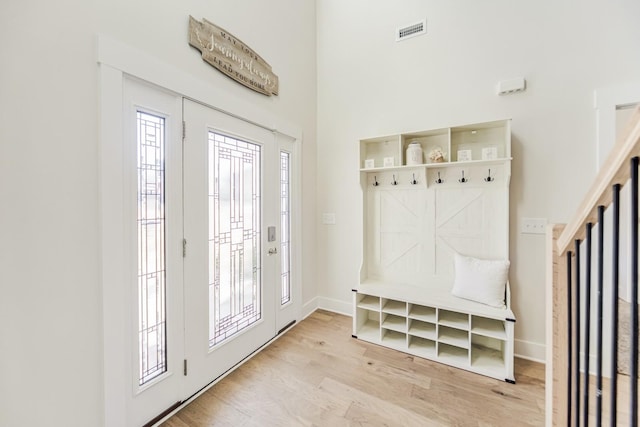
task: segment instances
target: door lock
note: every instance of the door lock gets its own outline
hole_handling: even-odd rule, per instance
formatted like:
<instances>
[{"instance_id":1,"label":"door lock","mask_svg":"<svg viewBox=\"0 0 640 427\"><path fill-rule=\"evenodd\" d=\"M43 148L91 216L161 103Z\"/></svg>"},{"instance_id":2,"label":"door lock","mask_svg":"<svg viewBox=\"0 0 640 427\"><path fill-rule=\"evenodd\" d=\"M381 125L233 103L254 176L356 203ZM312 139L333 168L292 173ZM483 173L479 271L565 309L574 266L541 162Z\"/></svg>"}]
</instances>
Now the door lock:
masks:
<instances>
[{"instance_id":1,"label":"door lock","mask_svg":"<svg viewBox=\"0 0 640 427\"><path fill-rule=\"evenodd\" d=\"M277 248L275 247L268 249L268 255L274 255L278 253Z\"/></svg>"}]
</instances>

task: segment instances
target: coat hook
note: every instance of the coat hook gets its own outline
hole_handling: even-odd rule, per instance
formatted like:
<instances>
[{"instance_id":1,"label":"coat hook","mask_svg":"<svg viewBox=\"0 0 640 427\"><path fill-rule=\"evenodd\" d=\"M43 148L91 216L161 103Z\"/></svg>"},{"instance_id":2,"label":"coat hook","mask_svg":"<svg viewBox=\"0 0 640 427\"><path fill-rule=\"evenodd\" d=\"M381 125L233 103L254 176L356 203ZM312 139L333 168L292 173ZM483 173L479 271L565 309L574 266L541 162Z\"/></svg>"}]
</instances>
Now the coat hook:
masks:
<instances>
[{"instance_id":1,"label":"coat hook","mask_svg":"<svg viewBox=\"0 0 640 427\"><path fill-rule=\"evenodd\" d=\"M488 176L485 178L484 179L485 182L491 182L495 180L495 178L491 176L491 172L489 168L488 172Z\"/></svg>"},{"instance_id":2,"label":"coat hook","mask_svg":"<svg viewBox=\"0 0 640 427\"><path fill-rule=\"evenodd\" d=\"M395 186L396 184L397 186L397 182L395 178L395 173L393 176L393 181L390 183Z\"/></svg>"},{"instance_id":3,"label":"coat hook","mask_svg":"<svg viewBox=\"0 0 640 427\"><path fill-rule=\"evenodd\" d=\"M412 174L413 178L412 181L409 182L413 185L416 185L417 184L417 180L415 178L415 173Z\"/></svg>"},{"instance_id":4,"label":"coat hook","mask_svg":"<svg viewBox=\"0 0 640 427\"><path fill-rule=\"evenodd\" d=\"M438 172L438 179L434 182L437 184L442 184L444 182L441 178L440 176L440 172Z\"/></svg>"},{"instance_id":5,"label":"coat hook","mask_svg":"<svg viewBox=\"0 0 640 427\"><path fill-rule=\"evenodd\" d=\"M377 176L374 176L374 179L373 186L379 186L379 184L377 180Z\"/></svg>"},{"instance_id":6,"label":"coat hook","mask_svg":"<svg viewBox=\"0 0 640 427\"><path fill-rule=\"evenodd\" d=\"M458 180L461 183L465 183L469 181L468 179L464 177L464 170L462 170L462 178Z\"/></svg>"}]
</instances>

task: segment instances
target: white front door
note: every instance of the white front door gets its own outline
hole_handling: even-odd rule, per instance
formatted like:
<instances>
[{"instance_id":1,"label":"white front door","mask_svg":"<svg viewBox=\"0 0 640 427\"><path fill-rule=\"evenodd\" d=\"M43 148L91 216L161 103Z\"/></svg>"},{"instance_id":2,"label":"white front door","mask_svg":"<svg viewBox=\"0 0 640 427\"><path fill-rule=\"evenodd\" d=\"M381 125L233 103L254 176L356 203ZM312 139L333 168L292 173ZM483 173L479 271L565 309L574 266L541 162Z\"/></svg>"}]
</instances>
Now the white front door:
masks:
<instances>
[{"instance_id":1,"label":"white front door","mask_svg":"<svg viewBox=\"0 0 640 427\"><path fill-rule=\"evenodd\" d=\"M281 156L274 132L185 99L183 108L186 133L184 146L184 224L185 254L184 263L186 396L193 394L229 370L277 335L277 315L281 302L282 262L281 223Z\"/></svg>"},{"instance_id":2,"label":"white front door","mask_svg":"<svg viewBox=\"0 0 640 427\"><path fill-rule=\"evenodd\" d=\"M124 78L120 100L107 91L114 123L122 123L122 129L106 120L104 126L114 126L103 142L103 239L105 334L105 424L111 426L140 426L173 409L246 358L300 316L299 243L298 169L294 139L187 100L181 96L135 79ZM186 124L186 137L183 141L183 120Z\"/></svg>"}]
</instances>

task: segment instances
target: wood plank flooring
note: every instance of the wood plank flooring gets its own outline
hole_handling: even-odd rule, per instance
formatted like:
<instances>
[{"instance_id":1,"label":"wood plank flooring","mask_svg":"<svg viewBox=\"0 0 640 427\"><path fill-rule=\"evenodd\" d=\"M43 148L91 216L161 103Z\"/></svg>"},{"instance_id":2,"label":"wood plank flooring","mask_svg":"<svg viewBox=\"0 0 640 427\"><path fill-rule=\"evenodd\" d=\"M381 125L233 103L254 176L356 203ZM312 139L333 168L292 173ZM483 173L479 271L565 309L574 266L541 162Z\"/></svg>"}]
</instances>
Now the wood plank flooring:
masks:
<instances>
[{"instance_id":1,"label":"wood plank flooring","mask_svg":"<svg viewBox=\"0 0 640 427\"><path fill-rule=\"evenodd\" d=\"M164 423L162 427L227 426L427 426L542 426L544 422L544 365L516 358L515 373L517 384L513 385L354 339L351 335L351 318L321 310L314 313Z\"/></svg>"}]
</instances>

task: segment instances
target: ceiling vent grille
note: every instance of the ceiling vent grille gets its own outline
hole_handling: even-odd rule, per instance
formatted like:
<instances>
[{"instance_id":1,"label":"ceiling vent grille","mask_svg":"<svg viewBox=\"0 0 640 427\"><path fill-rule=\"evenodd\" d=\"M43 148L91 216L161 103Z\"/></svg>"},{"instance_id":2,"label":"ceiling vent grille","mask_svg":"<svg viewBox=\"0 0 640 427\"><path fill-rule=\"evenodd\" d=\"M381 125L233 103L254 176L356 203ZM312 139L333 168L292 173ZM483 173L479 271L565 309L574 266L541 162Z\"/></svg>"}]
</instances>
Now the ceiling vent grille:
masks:
<instances>
[{"instance_id":1,"label":"ceiling vent grille","mask_svg":"<svg viewBox=\"0 0 640 427\"><path fill-rule=\"evenodd\" d=\"M426 34L426 19L421 20L421 21L414 23L396 29L396 41L400 41L404 40L424 34Z\"/></svg>"}]
</instances>

